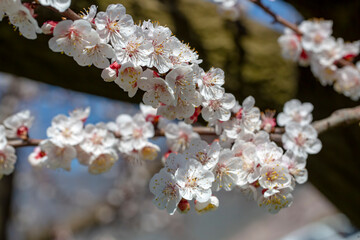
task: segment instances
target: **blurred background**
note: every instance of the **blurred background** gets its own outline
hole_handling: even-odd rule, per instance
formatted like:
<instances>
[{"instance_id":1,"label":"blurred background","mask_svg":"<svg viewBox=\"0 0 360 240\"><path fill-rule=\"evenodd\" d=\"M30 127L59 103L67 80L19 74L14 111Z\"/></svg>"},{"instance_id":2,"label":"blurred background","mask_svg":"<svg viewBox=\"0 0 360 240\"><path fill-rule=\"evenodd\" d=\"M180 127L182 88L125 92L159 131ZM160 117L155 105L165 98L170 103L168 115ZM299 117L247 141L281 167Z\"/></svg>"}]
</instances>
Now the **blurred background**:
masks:
<instances>
[{"instance_id":1,"label":"blurred background","mask_svg":"<svg viewBox=\"0 0 360 240\"><path fill-rule=\"evenodd\" d=\"M130 165L120 159L110 172L99 176L90 175L85 167L79 165L74 161L71 172L33 169L26 160L33 149L29 147L17 149L18 159L15 173L0 180L0 240L84 239L93 240L136 239L256 239L282 239L286 240L319 239L360 239L360 126L350 126L332 130L320 136L324 148L319 154L308 158L309 182L295 189L293 205L276 215L271 215L258 208L256 203L248 200L238 191L220 194L220 209L202 216L192 212L186 215L177 214L170 216L153 206L147 182L159 168L159 162L147 162L140 165ZM234 21L225 14L219 14L216 5L204 0L163 0L91 1L80 0L72 2L72 8L76 12L95 3L103 11L109 3L123 3L136 22L149 19L171 28L175 35L195 48L204 61L201 65L205 70L213 66L225 70L227 91L233 93L240 102L248 95L253 95L262 111L268 108L281 111L284 102L292 98L312 102L315 107L313 114L315 120L326 117L336 109L359 105L334 91L331 87L321 87L308 68L301 68L282 59L277 41L283 26L271 24L271 19L255 6L244 1L240 18ZM138 110L138 104L141 100L140 94L131 99L115 84L104 82L100 77L101 69L80 67L69 57L52 52L48 47L48 36L39 35L37 40L31 41L18 36L6 22L1 21L0 29L0 121L19 110L30 109L36 118L35 125L30 131L31 138L44 138L53 117L58 114L65 114L75 108L91 106L91 113L88 123L105 122L113 120L121 113L135 114ZM305 19L315 17L334 20L334 37L342 37L347 41L360 40L360 1L315 0L311 1L274 1L263 0L265 4L288 20L297 23ZM40 8L38 22L60 19L56 14ZM167 151L162 138L154 140Z\"/></svg>"}]
</instances>

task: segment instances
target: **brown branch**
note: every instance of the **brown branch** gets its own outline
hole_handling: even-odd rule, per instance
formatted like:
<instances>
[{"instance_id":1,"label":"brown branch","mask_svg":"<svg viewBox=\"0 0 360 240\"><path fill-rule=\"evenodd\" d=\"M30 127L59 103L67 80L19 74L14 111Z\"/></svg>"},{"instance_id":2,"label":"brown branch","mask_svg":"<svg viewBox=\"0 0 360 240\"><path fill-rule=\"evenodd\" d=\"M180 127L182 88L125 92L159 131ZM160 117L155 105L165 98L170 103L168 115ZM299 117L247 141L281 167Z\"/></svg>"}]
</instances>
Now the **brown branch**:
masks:
<instances>
[{"instance_id":1,"label":"brown branch","mask_svg":"<svg viewBox=\"0 0 360 240\"><path fill-rule=\"evenodd\" d=\"M312 125L316 130L320 134L328 130L339 126L350 125L360 121L360 106L352 108L340 109L332 113L329 117L313 122ZM32 139L24 140L18 139L20 140L12 140L8 141L8 144L14 147L37 146L43 139ZM203 136L216 136L215 129L210 127L193 127L193 131ZM271 133L270 136L271 140L281 144L281 137L284 132L284 128L276 128L274 133ZM164 136L165 134L164 130L157 129L154 135L158 137L160 136ZM119 138L122 136L117 136L115 137Z\"/></svg>"},{"instance_id":2,"label":"brown branch","mask_svg":"<svg viewBox=\"0 0 360 240\"><path fill-rule=\"evenodd\" d=\"M46 7L57 13L61 15L67 19L73 20L73 21L81 19L81 17L72 10L69 8L63 12L61 12L54 8L50 6Z\"/></svg>"},{"instance_id":3,"label":"brown branch","mask_svg":"<svg viewBox=\"0 0 360 240\"><path fill-rule=\"evenodd\" d=\"M330 117L317 121L313 122L312 125L317 131L320 134L328 130L329 129L345 125L350 125L355 123L360 122L360 106L356 106L358 107L351 108L341 109L334 112L330 115Z\"/></svg>"},{"instance_id":4,"label":"brown branch","mask_svg":"<svg viewBox=\"0 0 360 240\"><path fill-rule=\"evenodd\" d=\"M296 33L300 35L302 35L301 31L298 29L297 25L294 24L279 16L273 12L270 8L265 6L262 2L261 0L249 0L258 6L262 9L274 19L273 22L275 23L279 23L289 28L295 32Z\"/></svg>"},{"instance_id":5,"label":"brown branch","mask_svg":"<svg viewBox=\"0 0 360 240\"><path fill-rule=\"evenodd\" d=\"M38 146L42 140L43 139L30 139L24 140L18 139L16 140L12 140L8 141L8 145L10 145L16 148L19 147L34 146Z\"/></svg>"},{"instance_id":6,"label":"brown branch","mask_svg":"<svg viewBox=\"0 0 360 240\"><path fill-rule=\"evenodd\" d=\"M24 140L20 139L16 139L14 140L10 140L8 141L8 145L10 145L16 148L19 147L33 146L37 146L45 139L30 139ZM214 136L216 135L215 131L213 128L205 127L194 127L193 130L201 135L205 135ZM164 130L157 129L155 133L155 136L165 136L165 134ZM116 135L116 138L121 138L121 136Z\"/></svg>"},{"instance_id":7,"label":"brown branch","mask_svg":"<svg viewBox=\"0 0 360 240\"><path fill-rule=\"evenodd\" d=\"M316 130L319 134L320 134L330 129L341 126L350 125L355 123L360 122L360 106L356 106L358 107L350 108L340 109L332 113L329 117L313 122L312 125ZM272 140L276 142L281 143L281 139L282 135L281 133L275 133L270 135Z\"/></svg>"},{"instance_id":8,"label":"brown branch","mask_svg":"<svg viewBox=\"0 0 360 240\"><path fill-rule=\"evenodd\" d=\"M216 136L217 134L215 133L215 129L210 127L193 127L193 131L198 133L199 135ZM157 129L155 133L155 136L165 136L165 134L164 130L158 129Z\"/></svg>"}]
</instances>

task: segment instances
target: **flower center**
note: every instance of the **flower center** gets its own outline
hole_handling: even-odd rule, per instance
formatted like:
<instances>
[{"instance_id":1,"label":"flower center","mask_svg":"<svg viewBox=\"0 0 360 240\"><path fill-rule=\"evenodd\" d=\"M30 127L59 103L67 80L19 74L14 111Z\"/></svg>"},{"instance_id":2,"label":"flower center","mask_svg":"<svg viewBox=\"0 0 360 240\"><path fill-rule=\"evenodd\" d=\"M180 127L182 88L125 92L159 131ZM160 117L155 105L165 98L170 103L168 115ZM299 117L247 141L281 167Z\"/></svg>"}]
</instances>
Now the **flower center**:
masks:
<instances>
[{"instance_id":1,"label":"flower center","mask_svg":"<svg viewBox=\"0 0 360 240\"><path fill-rule=\"evenodd\" d=\"M96 133L94 134L93 135L90 140L91 140L91 142L95 145L101 145L103 140L103 137L98 135Z\"/></svg>"},{"instance_id":2,"label":"flower center","mask_svg":"<svg viewBox=\"0 0 360 240\"><path fill-rule=\"evenodd\" d=\"M295 136L295 141L298 146L302 146L306 143L307 139L308 138L304 137L301 133L296 137Z\"/></svg>"},{"instance_id":3,"label":"flower center","mask_svg":"<svg viewBox=\"0 0 360 240\"><path fill-rule=\"evenodd\" d=\"M210 100L209 106L214 110L216 110L220 108L221 104L219 100Z\"/></svg>"}]
</instances>

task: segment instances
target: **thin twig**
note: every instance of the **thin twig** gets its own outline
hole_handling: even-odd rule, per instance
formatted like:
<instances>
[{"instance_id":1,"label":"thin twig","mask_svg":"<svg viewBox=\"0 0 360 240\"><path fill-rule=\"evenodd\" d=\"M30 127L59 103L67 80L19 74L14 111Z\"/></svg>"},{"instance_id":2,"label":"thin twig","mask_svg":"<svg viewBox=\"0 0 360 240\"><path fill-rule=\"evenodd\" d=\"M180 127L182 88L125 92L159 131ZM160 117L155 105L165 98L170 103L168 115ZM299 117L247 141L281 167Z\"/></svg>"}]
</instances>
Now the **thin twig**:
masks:
<instances>
[{"instance_id":1,"label":"thin twig","mask_svg":"<svg viewBox=\"0 0 360 240\"><path fill-rule=\"evenodd\" d=\"M71 9L69 7L66 11L62 12L61 12L54 8L50 6L46 7L53 11L61 15L67 19L73 20L73 21L81 19L82 18Z\"/></svg>"},{"instance_id":2,"label":"thin twig","mask_svg":"<svg viewBox=\"0 0 360 240\"><path fill-rule=\"evenodd\" d=\"M262 2L261 0L249 0L258 6L271 16L273 17L273 18L274 23L279 23L289 28L295 32L296 33L300 35L302 35L301 31L298 29L297 25L294 24L279 16L273 12L270 8L265 6Z\"/></svg>"},{"instance_id":3,"label":"thin twig","mask_svg":"<svg viewBox=\"0 0 360 240\"><path fill-rule=\"evenodd\" d=\"M317 131L320 134L328 130L329 129L345 125L350 125L356 123L360 121L360 106L359 106L352 108L340 109L331 114L330 117L326 118L322 120L316 121L312 123L313 126Z\"/></svg>"}]
</instances>

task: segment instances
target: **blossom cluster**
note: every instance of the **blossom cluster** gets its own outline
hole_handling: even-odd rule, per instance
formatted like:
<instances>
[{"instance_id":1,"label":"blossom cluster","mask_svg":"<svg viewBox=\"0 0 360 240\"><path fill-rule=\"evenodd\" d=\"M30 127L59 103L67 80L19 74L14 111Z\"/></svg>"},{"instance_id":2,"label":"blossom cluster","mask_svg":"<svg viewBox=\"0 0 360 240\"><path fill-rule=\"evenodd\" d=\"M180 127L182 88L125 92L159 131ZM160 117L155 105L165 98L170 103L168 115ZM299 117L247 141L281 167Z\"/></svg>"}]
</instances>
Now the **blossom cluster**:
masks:
<instances>
[{"instance_id":1,"label":"blossom cluster","mask_svg":"<svg viewBox=\"0 0 360 240\"><path fill-rule=\"evenodd\" d=\"M297 156L302 158L306 160L309 154L317 154L321 150L322 146L321 142L317 137L317 132L311 124L312 120L312 115L313 105L310 103L301 103L298 99L293 99L284 104L284 112L280 113L277 118L278 126L285 126L285 132L282 137L283 148L290 150Z\"/></svg>"},{"instance_id":2,"label":"blossom cluster","mask_svg":"<svg viewBox=\"0 0 360 240\"><path fill-rule=\"evenodd\" d=\"M312 105L308 103L301 104L298 100L293 100L285 104L284 113L279 114L278 119L279 125L286 126L286 130L283 136L283 141L286 152L271 141L268 132L264 131L268 118L261 118L259 109L254 106L255 102L252 97L247 97L241 105L234 106L232 117L226 122L217 122L220 139L216 140L209 144L205 141L201 140L199 135L193 132L191 126L181 122L177 124L170 123L165 128L165 134L170 151L165 155L164 166L152 179L149 186L151 192L155 195L154 204L161 209L165 209L172 215L177 209L181 212L187 212L190 208L190 201L194 201L196 211L201 213L216 209L220 202L213 194L221 190L230 191L236 188L240 190L246 195L258 202L258 205L273 213L291 205L293 197L291 193L295 187L295 183L301 184L307 181L307 170L305 169L307 153L313 154L319 152L321 148L321 143L317 138L316 131L309 125L312 120Z\"/></svg>"},{"instance_id":3,"label":"blossom cluster","mask_svg":"<svg viewBox=\"0 0 360 240\"><path fill-rule=\"evenodd\" d=\"M102 76L105 81L113 81L121 88L128 93L129 97L133 97L139 89L143 91L143 103L158 109L158 115L162 115L169 119L184 119L188 122L193 122L201 111L205 120L216 120L225 121L229 119L230 110L235 102L234 96L225 92L223 87L224 81L224 73L221 69L213 68L206 72L198 64L202 62L195 51L174 36L169 28L149 21L145 21L138 25L134 24L132 17L126 13L125 7L120 4L110 4L104 12L97 12L96 6L91 6L89 10L84 13L79 20L65 20L58 22L49 21L44 23L42 27L42 32L53 36L49 41L49 48L55 52L60 52L72 57L80 66L87 66L94 65L99 68L103 69ZM37 21L29 14L27 20L32 19L33 27L37 26ZM34 30L31 38L36 37ZM23 16L18 12L16 16ZM25 26L23 21L21 26ZM7 13L10 19L11 15Z\"/></svg>"},{"instance_id":4,"label":"blossom cluster","mask_svg":"<svg viewBox=\"0 0 360 240\"><path fill-rule=\"evenodd\" d=\"M275 128L274 112L269 111L264 114L255 106L255 99L249 96L240 105L232 94L226 93L224 88L225 74L220 68L213 68L205 72L199 65L201 61L196 52L173 35L169 28L149 21L145 21L136 25L122 4L110 4L104 12L97 12L97 6L91 6L78 20L46 21L41 28L42 33L52 36L48 43L51 51L63 53L73 58L81 66L95 66L103 70L101 76L106 82L114 82L132 98L140 89L143 93L143 101L145 105L140 106L142 112L132 116L123 113L117 117L115 122L91 124L84 124L90 113L90 109L78 109L67 115L59 115L53 118L51 125L47 130L47 139L43 140L29 157L29 161L33 166L70 170L72 161L77 158L80 164L87 166L90 173L99 174L108 171L120 157L132 162L140 162L144 160L154 160L158 155L160 148L148 140L155 136L157 131L164 133L169 150L163 157L163 167L149 182L150 191L155 195L154 202L160 209L166 209L171 215L177 210L187 212L190 208L190 201L194 202L196 211L200 213L216 209L219 205L219 199L212 194L221 190L228 191L238 189L257 202L261 206L273 214L292 204L292 193L296 183L303 183L307 181L306 161L307 155L319 152L322 144L317 138L316 130L310 126L312 105L293 100L285 104L284 112L278 115L278 124L285 127L285 132L282 138L284 150L271 141L269 135ZM0 174L8 174L13 170L14 156L12 147L8 146L6 137L28 140L28 129L34 119L29 112L25 111L14 115L4 122L5 128L0 126L0 163L4 170ZM0 18L5 13L25 37L34 39L39 30L32 7L15 0L5 0L0 3ZM200 115L215 131L219 138L209 143L201 139L190 124L195 123ZM61 11L65 11L71 1L53 1L39 0L40 4L53 7ZM305 49L304 42L300 48L310 57L317 48ZM357 54L354 45L347 45L347 53ZM296 36L297 40L305 42L306 36ZM167 122L174 119L185 120L180 122ZM236 1L226 1L228 5ZM12 11L20 8L25 10Z\"/></svg>"},{"instance_id":5,"label":"blossom cluster","mask_svg":"<svg viewBox=\"0 0 360 240\"><path fill-rule=\"evenodd\" d=\"M302 35L296 33L290 29L286 28L283 35L279 37L278 41L282 49L282 54L284 58L297 62L302 66L306 66L310 65L311 70L323 86L330 85L334 85L334 89L355 101L360 98L360 61L354 66L352 65L340 66L339 62L353 60L359 54L360 48L360 41L349 43L345 42L342 38L335 39L332 35L332 29L333 21L316 19L302 22L298 27Z\"/></svg>"},{"instance_id":6,"label":"blossom cluster","mask_svg":"<svg viewBox=\"0 0 360 240\"><path fill-rule=\"evenodd\" d=\"M154 137L155 132L150 114L146 107L143 106L143 111L133 116L122 114L118 116L115 122L91 124L84 124L90 112L90 108L82 109L77 109L70 113L70 116L60 115L53 118L52 124L47 130L48 139L42 141L32 154L29 157L29 161L33 166L45 168L70 170L72 161L77 158L80 164L87 166L90 173L95 174L99 174L109 171L115 162L119 159L119 155L125 159L134 162L138 162L144 160L154 160L160 150L158 146L148 141L148 139Z\"/></svg>"},{"instance_id":7,"label":"blossom cluster","mask_svg":"<svg viewBox=\"0 0 360 240\"><path fill-rule=\"evenodd\" d=\"M14 169L17 158L15 154L15 149L8 143L8 139L14 140L15 139L22 139L24 140L28 138L28 133L29 129L32 125L34 118L30 113L30 111L25 110L7 118L3 122L0 126L0 179L4 175L8 175L12 173Z\"/></svg>"}]
</instances>

